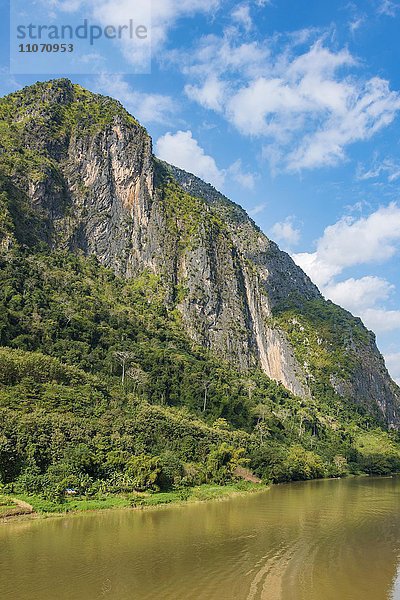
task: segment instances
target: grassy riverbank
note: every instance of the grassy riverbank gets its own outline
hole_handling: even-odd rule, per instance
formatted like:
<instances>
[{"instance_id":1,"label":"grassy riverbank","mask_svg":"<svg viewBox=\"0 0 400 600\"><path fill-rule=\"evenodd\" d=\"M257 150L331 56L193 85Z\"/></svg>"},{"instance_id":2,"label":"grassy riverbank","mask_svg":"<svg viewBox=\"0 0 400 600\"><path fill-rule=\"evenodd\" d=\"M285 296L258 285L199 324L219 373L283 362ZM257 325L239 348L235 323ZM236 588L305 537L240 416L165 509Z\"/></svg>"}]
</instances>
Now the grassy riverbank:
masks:
<instances>
[{"instance_id":1,"label":"grassy riverbank","mask_svg":"<svg viewBox=\"0 0 400 600\"><path fill-rule=\"evenodd\" d=\"M32 506L33 511L29 516L34 517L58 514L66 514L90 511L118 509L142 509L171 504L180 504L202 502L212 500L223 500L235 496L262 491L267 489L265 485L242 481L223 486L208 484L169 492L151 493L138 493L126 495L118 495L93 498L67 498L62 502L57 503L37 496L29 495L19 495L14 498L7 496L0 496L0 519L5 521L25 514L18 511L18 502L26 503Z\"/></svg>"}]
</instances>

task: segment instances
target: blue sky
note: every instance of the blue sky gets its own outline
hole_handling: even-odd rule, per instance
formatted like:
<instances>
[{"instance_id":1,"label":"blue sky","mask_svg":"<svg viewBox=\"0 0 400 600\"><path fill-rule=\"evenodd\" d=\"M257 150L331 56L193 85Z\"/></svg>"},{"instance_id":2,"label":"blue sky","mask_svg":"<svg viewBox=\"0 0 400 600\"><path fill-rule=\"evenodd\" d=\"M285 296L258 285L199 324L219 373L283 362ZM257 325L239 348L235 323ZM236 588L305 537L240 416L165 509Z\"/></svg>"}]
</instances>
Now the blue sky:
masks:
<instances>
[{"instance_id":1,"label":"blue sky","mask_svg":"<svg viewBox=\"0 0 400 600\"><path fill-rule=\"evenodd\" d=\"M152 0L152 70L148 75L126 75L102 72L98 56L91 54L95 75L71 75L70 79L95 91L116 97L147 127L153 138L156 154L210 182L249 211L261 228L287 250L317 283L325 295L363 318L367 326L375 331L393 377L400 381L400 292L399 269L400 233L400 118L400 37L400 3L390 0L334 1L310 0ZM40 0L24 3L27 12L35 15L39 5L69 21L87 14L105 25L123 22L148 4L148 0ZM9 75L9 51L8 4L2 2L0 92L4 94L35 81L49 79L51 75ZM140 71L138 51L126 41L113 42L112 53L121 73Z\"/></svg>"}]
</instances>

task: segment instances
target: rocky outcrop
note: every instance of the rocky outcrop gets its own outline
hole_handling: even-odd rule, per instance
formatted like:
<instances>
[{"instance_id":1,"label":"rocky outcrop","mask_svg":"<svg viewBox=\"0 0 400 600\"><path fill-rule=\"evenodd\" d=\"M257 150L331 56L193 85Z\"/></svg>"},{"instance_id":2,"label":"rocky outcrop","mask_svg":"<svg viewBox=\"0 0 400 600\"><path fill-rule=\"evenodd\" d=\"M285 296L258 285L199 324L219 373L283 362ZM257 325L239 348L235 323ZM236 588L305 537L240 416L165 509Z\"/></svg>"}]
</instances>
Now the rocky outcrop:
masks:
<instances>
[{"instance_id":1,"label":"rocky outcrop","mask_svg":"<svg viewBox=\"0 0 400 600\"><path fill-rule=\"evenodd\" d=\"M17 123L24 141L24 152L37 152L39 157L31 169L6 174L12 182L29 200L31 206L42 221L42 238L53 247L60 247L96 256L100 262L122 276L133 277L147 269L159 276L165 289L165 302L180 309L184 327L194 340L244 369L259 367L298 396L311 396L309 366L303 362L286 331L277 325L275 314L289 300L300 308L305 302L324 301L317 288L291 258L266 237L244 211L210 186L192 175L153 158L151 140L146 131L114 101L91 94L65 80L35 85L13 95L14 112L8 117ZM379 407L390 423L397 423L400 393L385 369L382 357L371 342L348 380L332 375L330 384L336 392L350 399Z\"/></svg>"},{"instance_id":2,"label":"rocky outcrop","mask_svg":"<svg viewBox=\"0 0 400 600\"><path fill-rule=\"evenodd\" d=\"M331 377L332 386L341 397L355 399L361 404L369 408L370 412L376 412L377 408L384 416L387 423L392 427L398 428L400 420L400 397L399 388L389 375L383 358L375 344L375 336L372 335L370 345L359 344L353 350L357 357L357 362L350 378Z\"/></svg>"}]
</instances>

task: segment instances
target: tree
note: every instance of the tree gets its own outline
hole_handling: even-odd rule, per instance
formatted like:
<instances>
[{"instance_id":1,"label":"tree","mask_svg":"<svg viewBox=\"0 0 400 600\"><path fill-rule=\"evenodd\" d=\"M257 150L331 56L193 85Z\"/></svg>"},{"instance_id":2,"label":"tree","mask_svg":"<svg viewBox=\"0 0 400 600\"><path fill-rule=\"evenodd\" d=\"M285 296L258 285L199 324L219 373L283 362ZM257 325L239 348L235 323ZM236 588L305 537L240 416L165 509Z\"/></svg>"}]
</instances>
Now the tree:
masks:
<instances>
[{"instance_id":1,"label":"tree","mask_svg":"<svg viewBox=\"0 0 400 600\"><path fill-rule=\"evenodd\" d=\"M204 397L203 404L203 412L205 412L206 411L208 395L208 391L210 386L210 381L208 380L203 380Z\"/></svg>"},{"instance_id":2,"label":"tree","mask_svg":"<svg viewBox=\"0 0 400 600\"><path fill-rule=\"evenodd\" d=\"M135 363L128 368L126 372L126 376L133 381L133 392L136 393L139 389L147 384L149 380L149 376L139 365Z\"/></svg>"},{"instance_id":3,"label":"tree","mask_svg":"<svg viewBox=\"0 0 400 600\"><path fill-rule=\"evenodd\" d=\"M136 355L132 352L126 351L115 351L114 356L119 363L122 368L121 383L124 387L126 368L129 363L134 360L135 356Z\"/></svg>"},{"instance_id":4,"label":"tree","mask_svg":"<svg viewBox=\"0 0 400 600\"><path fill-rule=\"evenodd\" d=\"M224 442L213 450L210 453L207 459L206 466L206 473L208 481L214 481L220 484L227 483L233 479L236 468L248 462L243 456L246 451L242 448L235 448Z\"/></svg>"}]
</instances>

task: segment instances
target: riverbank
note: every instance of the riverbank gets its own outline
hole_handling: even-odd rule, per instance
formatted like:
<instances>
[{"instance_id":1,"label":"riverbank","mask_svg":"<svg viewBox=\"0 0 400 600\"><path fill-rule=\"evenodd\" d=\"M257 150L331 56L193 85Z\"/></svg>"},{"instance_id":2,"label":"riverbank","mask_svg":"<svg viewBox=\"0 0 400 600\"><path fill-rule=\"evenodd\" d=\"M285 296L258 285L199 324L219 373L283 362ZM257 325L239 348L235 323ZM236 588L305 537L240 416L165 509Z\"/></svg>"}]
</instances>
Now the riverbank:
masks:
<instances>
[{"instance_id":1,"label":"riverbank","mask_svg":"<svg viewBox=\"0 0 400 600\"><path fill-rule=\"evenodd\" d=\"M33 513L33 507L25 501L15 498L7 496L0 495L0 519L6 519L18 517Z\"/></svg>"},{"instance_id":2,"label":"riverbank","mask_svg":"<svg viewBox=\"0 0 400 600\"><path fill-rule=\"evenodd\" d=\"M38 496L19 495L11 497L6 495L0 496L0 507L2 502L5 510L0 512L0 523L6 523L10 521L43 518L54 516L62 516L91 511L100 511L120 509L142 510L169 505L179 505L212 501L221 501L237 496L264 491L269 487L262 484L245 481L220 486L211 484L206 484L190 488L167 492L151 493L137 493L125 495L107 496L96 498L66 498L65 501L59 503L44 499ZM21 510L24 505L26 510ZM28 512L27 506L31 508Z\"/></svg>"}]
</instances>

